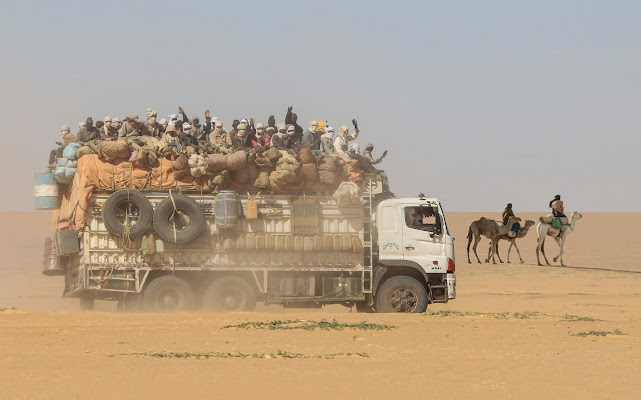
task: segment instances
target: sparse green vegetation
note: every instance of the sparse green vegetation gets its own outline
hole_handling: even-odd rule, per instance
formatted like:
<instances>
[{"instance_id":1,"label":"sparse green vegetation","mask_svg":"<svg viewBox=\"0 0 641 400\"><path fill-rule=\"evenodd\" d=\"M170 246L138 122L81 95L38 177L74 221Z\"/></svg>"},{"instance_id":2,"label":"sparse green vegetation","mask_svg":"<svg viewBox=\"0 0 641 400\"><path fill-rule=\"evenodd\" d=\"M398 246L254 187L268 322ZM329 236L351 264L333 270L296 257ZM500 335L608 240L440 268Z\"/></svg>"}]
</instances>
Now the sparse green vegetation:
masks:
<instances>
[{"instance_id":1,"label":"sparse green vegetation","mask_svg":"<svg viewBox=\"0 0 641 400\"><path fill-rule=\"evenodd\" d=\"M559 315L553 315L537 312L530 311L520 312L504 312L500 313L490 312L485 313L481 312L465 312L449 310L444 310L436 312L430 311L422 314L428 316L439 316L443 317L454 316L475 316L499 319L529 319L552 318L557 318L566 321L599 321L593 318L567 314Z\"/></svg>"},{"instance_id":2,"label":"sparse green vegetation","mask_svg":"<svg viewBox=\"0 0 641 400\"><path fill-rule=\"evenodd\" d=\"M620 329L616 329L613 331L595 331L591 330L587 332L585 332L571 333L571 336L578 336L582 337L591 336L597 336L618 335L626 335L619 330Z\"/></svg>"},{"instance_id":3,"label":"sparse green vegetation","mask_svg":"<svg viewBox=\"0 0 641 400\"><path fill-rule=\"evenodd\" d=\"M289 330L295 329L314 330L318 329L325 330L342 330L346 329L361 330L391 330L397 326L369 323L364 321L356 324L339 323L338 321L334 320L330 322L323 319L318 321L294 319L292 320L276 320L268 322L254 321L247 322L235 325L228 325L221 328L224 329L230 328L247 329Z\"/></svg>"},{"instance_id":4,"label":"sparse green vegetation","mask_svg":"<svg viewBox=\"0 0 641 400\"><path fill-rule=\"evenodd\" d=\"M15 306L10 307L12 308L4 307L0 307L0 312L8 310L17 310L17 307Z\"/></svg>"},{"instance_id":5,"label":"sparse green vegetation","mask_svg":"<svg viewBox=\"0 0 641 400\"><path fill-rule=\"evenodd\" d=\"M369 358L369 353L341 353L321 354L312 356L299 353L291 353L284 350L279 350L275 353L259 353L247 354L239 352L235 353L213 352L197 353L183 352L185 353L171 352L149 352L111 355L111 357L118 356L137 356L142 357L165 358L196 359L236 358L247 359L245 358L264 359L280 358L282 359L309 358L332 359L339 357L348 357L353 356Z\"/></svg>"}]
</instances>

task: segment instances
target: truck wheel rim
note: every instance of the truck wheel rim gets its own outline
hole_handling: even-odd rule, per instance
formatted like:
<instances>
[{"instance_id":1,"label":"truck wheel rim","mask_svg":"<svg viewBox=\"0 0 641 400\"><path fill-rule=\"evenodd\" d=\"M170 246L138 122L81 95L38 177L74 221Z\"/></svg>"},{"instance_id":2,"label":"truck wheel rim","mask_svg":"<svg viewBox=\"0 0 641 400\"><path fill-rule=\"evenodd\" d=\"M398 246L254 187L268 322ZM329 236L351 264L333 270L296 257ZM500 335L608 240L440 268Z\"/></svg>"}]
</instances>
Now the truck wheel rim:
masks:
<instances>
[{"instance_id":1,"label":"truck wheel rim","mask_svg":"<svg viewBox=\"0 0 641 400\"><path fill-rule=\"evenodd\" d=\"M222 292L219 298L220 306L226 311L239 311L243 309L246 303L246 297L243 291L239 289L232 288L228 288Z\"/></svg>"},{"instance_id":2,"label":"truck wheel rim","mask_svg":"<svg viewBox=\"0 0 641 400\"><path fill-rule=\"evenodd\" d=\"M116 206L114 214L115 214L116 220L120 225L124 227L127 221L127 226L132 227L137 223L140 218L141 213L139 207L135 203L125 200L120 203Z\"/></svg>"},{"instance_id":3,"label":"truck wheel rim","mask_svg":"<svg viewBox=\"0 0 641 400\"><path fill-rule=\"evenodd\" d=\"M390 306L395 312L399 312L410 313L415 310L418 304L418 297L415 291L410 288L406 287L398 288L391 293L389 297L388 302Z\"/></svg>"},{"instance_id":4,"label":"truck wheel rim","mask_svg":"<svg viewBox=\"0 0 641 400\"><path fill-rule=\"evenodd\" d=\"M157 300L157 305L160 310L167 311L180 310L184 303L184 298L181 292L177 290L173 289L167 289L158 294Z\"/></svg>"}]
</instances>

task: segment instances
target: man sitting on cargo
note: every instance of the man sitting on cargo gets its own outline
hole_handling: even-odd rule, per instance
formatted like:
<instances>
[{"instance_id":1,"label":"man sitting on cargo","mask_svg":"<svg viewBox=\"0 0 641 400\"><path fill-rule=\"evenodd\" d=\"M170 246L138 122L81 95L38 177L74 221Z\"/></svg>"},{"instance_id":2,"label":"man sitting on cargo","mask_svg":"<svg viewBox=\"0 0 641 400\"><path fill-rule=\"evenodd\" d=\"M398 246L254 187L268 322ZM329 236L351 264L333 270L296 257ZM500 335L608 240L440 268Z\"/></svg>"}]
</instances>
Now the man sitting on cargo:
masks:
<instances>
[{"instance_id":1,"label":"man sitting on cargo","mask_svg":"<svg viewBox=\"0 0 641 400\"><path fill-rule=\"evenodd\" d=\"M286 150L289 139L286 130L287 129L285 124L280 123L278 126L278 132L274 133L271 139L270 147L279 150Z\"/></svg>"}]
</instances>

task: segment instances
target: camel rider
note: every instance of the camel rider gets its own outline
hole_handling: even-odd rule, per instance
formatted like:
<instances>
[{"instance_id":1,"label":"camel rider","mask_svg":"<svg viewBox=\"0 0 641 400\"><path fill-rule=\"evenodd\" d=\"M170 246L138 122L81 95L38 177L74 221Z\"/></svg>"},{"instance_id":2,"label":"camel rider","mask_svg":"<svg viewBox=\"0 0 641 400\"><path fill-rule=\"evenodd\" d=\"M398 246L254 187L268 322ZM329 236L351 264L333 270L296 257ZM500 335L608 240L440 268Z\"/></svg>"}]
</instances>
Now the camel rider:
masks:
<instances>
[{"instance_id":1,"label":"camel rider","mask_svg":"<svg viewBox=\"0 0 641 400\"><path fill-rule=\"evenodd\" d=\"M510 217L515 217L515 215L512 208L512 203L508 203L505 209L502 214L503 222L504 225L507 226L508 221ZM521 228L520 229L520 225L517 221L516 223L514 223L510 229L510 233L512 232L517 233Z\"/></svg>"},{"instance_id":2,"label":"camel rider","mask_svg":"<svg viewBox=\"0 0 641 400\"><path fill-rule=\"evenodd\" d=\"M552 207L552 212L555 217L562 218L567 218L565 214L564 213L564 208L563 201L561 201L561 196L557 194L554 198L554 199L550 201L549 206L551 209Z\"/></svg>"}]
</instances>

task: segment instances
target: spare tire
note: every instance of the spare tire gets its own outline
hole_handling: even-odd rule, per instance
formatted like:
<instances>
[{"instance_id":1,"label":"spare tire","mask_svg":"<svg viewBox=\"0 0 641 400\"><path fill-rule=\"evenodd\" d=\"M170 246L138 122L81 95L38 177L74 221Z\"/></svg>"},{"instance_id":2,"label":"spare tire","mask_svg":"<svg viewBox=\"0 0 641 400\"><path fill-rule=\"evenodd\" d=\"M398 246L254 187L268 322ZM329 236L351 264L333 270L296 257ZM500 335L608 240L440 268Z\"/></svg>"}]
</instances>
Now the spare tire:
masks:
<instances>
[{"instance_id":1,"label":"spare tire","mask_svg":"<svg viewBox=\"0 0 641 400\"><path fill-rule=\"evenodd\" d=\"M125 220L129 230L128 237L136 237L145 233L152 225L154 211L151 204L144 194L137 190L126 189L122 189L111 194L105 202L102 211L103 219L106 229L112 234L121 237L125 235Z\"/></svg>"},{"instance_id":2,"label":"spare tire","mask_svg":"<svg viewBox=\"0 0 641 400\"><path fill-rule=\"evenodd\" d=\"M153 226L158 236L167 242L174 243L188 243L199 237L205 228L205 220L203 212L200 206L196 201L189 197L184 195L171 195L160 203L156 209L153 219Z\"/></svg>"}]
</instances>

